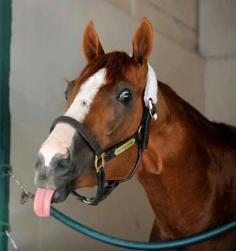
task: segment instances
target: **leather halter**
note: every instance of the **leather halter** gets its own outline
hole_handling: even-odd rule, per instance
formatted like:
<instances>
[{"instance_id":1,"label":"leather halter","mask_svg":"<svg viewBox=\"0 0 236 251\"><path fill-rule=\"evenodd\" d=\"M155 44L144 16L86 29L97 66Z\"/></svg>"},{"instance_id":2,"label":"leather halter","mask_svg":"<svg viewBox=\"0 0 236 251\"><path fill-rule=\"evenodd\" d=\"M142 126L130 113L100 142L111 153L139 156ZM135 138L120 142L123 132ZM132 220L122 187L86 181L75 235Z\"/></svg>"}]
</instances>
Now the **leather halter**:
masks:
<instances>
[{"instance_id":1,"label":"leather halter","mask_svg":"<svg viewBox=\"0 0 236 251\"><path fill-rule=\"evenodd\" d=\"M134 133L131 137L115 145L104 151L103 152L101 148L96 139L85 126L75 119L71 117L67 116L61 116L55 119L51 127L50 133L58 123L66 123L73 127L76 131L83 139L88 145L95 155L95 167L97 175L97 191L95 197L89 198L81 195L74 191L71 192L75 196L81 201L87 204L92 205L96 205L107 197L113 190L116 187L122 182L128 181L135 173L140 163L142 154L148 143L149 128L150 118L156 119L156 111L155 107L150 99L148 103L148 107L144 104L143 114L140 125L138 131ZM126 178L119 180L105 180L105 163L110 160L121 154L127 150L135 144L137 144L138 151L137 158L135 164L130 173Z\"/></svg>"}]
</instances>

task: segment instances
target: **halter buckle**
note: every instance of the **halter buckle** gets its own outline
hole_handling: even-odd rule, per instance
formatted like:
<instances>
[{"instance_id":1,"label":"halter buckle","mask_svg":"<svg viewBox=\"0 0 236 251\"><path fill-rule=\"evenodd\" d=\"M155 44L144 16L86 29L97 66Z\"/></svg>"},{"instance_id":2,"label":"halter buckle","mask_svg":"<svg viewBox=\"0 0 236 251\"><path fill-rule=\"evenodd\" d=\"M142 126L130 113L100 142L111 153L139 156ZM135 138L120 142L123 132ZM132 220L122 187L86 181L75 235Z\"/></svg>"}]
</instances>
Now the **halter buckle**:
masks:
<instances>
[{"instance_id":1,"label":"halter buckle","mask_svg":"<svg viewBox=\"0 0 236 251\"><path fill-rule=\"evenodd\" d=\"M105 153L103 152L100 156L96 155L95 156L95 168L97 173L99 172L100 168L104 166L105 164Z\"/></svg>"}]
</instances>

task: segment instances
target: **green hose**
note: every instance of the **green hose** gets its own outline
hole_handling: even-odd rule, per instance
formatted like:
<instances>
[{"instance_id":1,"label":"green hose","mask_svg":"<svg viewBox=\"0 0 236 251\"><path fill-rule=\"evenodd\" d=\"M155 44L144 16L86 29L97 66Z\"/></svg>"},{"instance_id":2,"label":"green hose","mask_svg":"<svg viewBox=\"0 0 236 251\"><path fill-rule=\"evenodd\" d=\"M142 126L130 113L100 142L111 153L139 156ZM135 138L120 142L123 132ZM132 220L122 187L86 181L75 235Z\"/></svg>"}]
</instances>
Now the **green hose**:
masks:
<instances>
[{"instance_id":1,"label":"green hose","mask_svg":"<svg viewBox=\"0 0 236 251\"><path fill-rule=\"evenodd\" d=\"M74 230L94 239L111 245L129 249L140 250L163 250L167 249L178 248L189 245L195 244L200 242L205 241L231 230L236 229L236 221L233 221L224 225L218 227L214 229L203 232L192 236L174 240L159 242L151 242L149 243L133 241L121 239L107 235L89 228L74 220L52 207L51 210L51 215L58 220Z\"/></svg>"}]
</instances>

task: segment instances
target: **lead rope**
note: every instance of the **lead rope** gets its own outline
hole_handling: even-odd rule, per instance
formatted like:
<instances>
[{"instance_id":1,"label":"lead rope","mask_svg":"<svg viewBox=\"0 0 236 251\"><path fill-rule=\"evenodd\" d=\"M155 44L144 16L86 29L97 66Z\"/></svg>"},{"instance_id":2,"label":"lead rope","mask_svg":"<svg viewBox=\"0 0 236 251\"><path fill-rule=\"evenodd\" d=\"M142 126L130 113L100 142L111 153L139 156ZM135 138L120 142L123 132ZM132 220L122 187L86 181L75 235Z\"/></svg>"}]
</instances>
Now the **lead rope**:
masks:
<instances>
[{"instance_id":1,"label":"lead rope","mask_svg":"<svg viewBox=\"0 0 236 251\"><path fill-rule=\"evenodd\" d=\"M22 205L29 201L29 199L34 199L34 194L27 190L23 184L19 181L13 173L14 172L10 171L8 173L11 178L13 179L16 184L22 191L20 199L20 202Z\"/></svg>"},{"instance_id":2,"label":"lead rope","mask_svg":"<svg viewBox=\"0 0 236 251\"><path fill-rule=\"evenodd\" d=\"M197 234L179 239L166 241L148 243L144 242L133 241L121 239L98 232L85 226L80 223L75 221L54 208L52 206L51 211L51 215L56 219L78 232L82 233L89 237L110 245L125 248L139 250L161 250L168 249L179 248L209 240L210 239L226 232L236 229L236 220L234 220L221 226L201 232ZM23 204L34 198L34 194L29 191L16 177L11 171L6 174L10 176L22 191L21 200L21 204ZM11 242L12 245L15 250L18 250L16 243L11 235L7 229L4 232Z\"/></svg>"}]
</instances>

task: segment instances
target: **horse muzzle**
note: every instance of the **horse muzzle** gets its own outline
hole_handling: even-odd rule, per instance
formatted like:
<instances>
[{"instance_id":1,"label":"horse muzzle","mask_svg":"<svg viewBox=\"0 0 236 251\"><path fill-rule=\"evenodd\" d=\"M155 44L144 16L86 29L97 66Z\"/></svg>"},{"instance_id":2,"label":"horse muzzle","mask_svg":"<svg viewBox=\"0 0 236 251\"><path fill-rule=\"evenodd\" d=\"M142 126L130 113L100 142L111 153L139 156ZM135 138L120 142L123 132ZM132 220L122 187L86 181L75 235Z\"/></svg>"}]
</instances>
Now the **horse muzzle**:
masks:
<instances>
[{"instance_id":1,"label":"horse muzzle","mask_svg":"<svg viewBox=\"0 0 236 251\"><path fill-rule=\"evenodd\" d=\"M53 159L49 167L44 164L43 157L39 155L36 163L35 180L35 184L37 188L34 201L34 210L37 215L43 217L49 216L51 203L56 203L64 201L73 189L73 168L70 167L70 162L69 158L65 158L61 155L57 154Z\"/></svg>"},{"instance_id":2,"label":"horse muzzle","mask_svg":"<svg viewBox=\"0 0 236 251\"><path fill-rule=\"evenodd\" d=\"M45 165L44 157L39 153L36 163L35 178L35 184L37 188L53 190L54 192L51 202L60 202L65 200L72 189L72 182L75 176L74 173L74 169L71 164L69 155L66 157L60 154L56 154L52 159L49 166Z\"/></svg>"}]
</instances>

